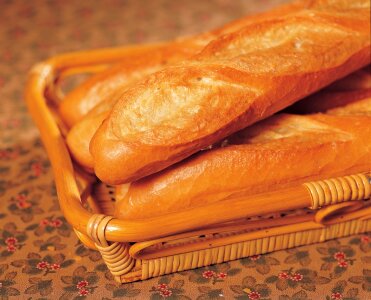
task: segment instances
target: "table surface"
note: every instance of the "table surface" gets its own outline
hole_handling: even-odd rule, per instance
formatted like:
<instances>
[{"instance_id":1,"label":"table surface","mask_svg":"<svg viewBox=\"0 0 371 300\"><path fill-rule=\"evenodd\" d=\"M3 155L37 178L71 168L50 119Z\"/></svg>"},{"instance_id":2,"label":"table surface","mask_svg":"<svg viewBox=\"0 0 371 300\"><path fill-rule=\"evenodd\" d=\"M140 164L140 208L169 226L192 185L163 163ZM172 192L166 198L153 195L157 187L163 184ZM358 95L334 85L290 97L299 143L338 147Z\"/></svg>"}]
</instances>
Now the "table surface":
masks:
<instances>
[{"instance_id":1,"label":"table surface","mask_svg":"<svg viewBox=\"0 0 371 300\"><path fill-rule=\"evenodd\" d=\"M89 250L80 244L59 209L51 167L37 131L28 114L22 98L26 75L32 65L50 56L68 51L164 40L181 35L201 32L247 14L263 10L286 1L278 0L236 0L140 1L130 0L75 1L71 0L55 1L12 1L0 0L0 96L0 196L2 203L0 213L0 298L33 299L80 299L83 294L92 299L130 298L135 299L234 299L371 299L371 268L371 235L359 235L304 247L257 256L205 268L170 275L132 284L118 285L113 282L98 252Z\"/></svg>"}]
</instances>

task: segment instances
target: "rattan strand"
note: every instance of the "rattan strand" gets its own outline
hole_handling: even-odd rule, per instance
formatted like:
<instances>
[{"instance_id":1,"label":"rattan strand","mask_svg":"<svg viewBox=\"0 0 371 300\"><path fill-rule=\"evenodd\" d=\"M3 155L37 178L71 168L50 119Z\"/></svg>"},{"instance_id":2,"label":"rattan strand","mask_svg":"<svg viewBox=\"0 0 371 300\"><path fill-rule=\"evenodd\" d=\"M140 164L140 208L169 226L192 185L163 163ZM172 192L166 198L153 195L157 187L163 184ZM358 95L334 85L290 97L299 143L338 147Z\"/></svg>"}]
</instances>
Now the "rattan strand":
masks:
<instances>
[{"instance_id":1,"label":"rattan strand","mask_svg":"<svg viewBox=\"0 0 371 300\"><path fill-rule=\"evenodd\" d=\"M312 199L312 209L317 209L323 206L334 204L346 201L360 200L369 198L371 193L369 178L364 174L358 174L354 175L342 177L320 181L311 182L303 184L308 188Z\"/></svg>"},{"instance_id":2,"label":"rattan strand","mask_svg":"<svg viewBox=\"0 0 371 300\"><path fill-rule=\"evenodd\" d=\"M111 244L106 240L105 235L105 231L107 224L114 218L111 216L106 216L102 214L94 214L89 220L87 226L87 232L90 238L94 241L96 246L108 268L114 277L115 281L121 282L120 276L125 274L131 271L135 264L135 260L129 254L129 249L130 245L126 243L115 242Z\"/></svg>"},{"instance_id":3,"label":"rattan strand","mask_svg":"<svg viewBox=\"0 0 371 300\"><path fill-rule=\"evenodd\" d=\"M369 231L371 230L371 220L366 221L356 220L353 220L331 225L324 228L286 234L248 241L236 243L229 245L182 254L142 261L142 280L162 275L185 270L197 268L241 258L299 246L325 241L331 239Z\"/></svg>"}]
</instances>

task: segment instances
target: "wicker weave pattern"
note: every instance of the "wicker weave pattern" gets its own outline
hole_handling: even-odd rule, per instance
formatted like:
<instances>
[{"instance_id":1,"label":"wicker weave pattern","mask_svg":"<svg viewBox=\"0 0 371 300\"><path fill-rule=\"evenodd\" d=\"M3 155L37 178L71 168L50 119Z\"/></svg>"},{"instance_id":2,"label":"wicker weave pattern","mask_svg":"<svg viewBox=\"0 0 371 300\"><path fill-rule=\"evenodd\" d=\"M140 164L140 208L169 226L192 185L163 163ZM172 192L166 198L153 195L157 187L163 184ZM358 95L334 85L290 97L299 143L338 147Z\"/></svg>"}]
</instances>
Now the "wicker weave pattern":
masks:
<instances>
[{"instance_id":1,"label":"wicker weave pattern","mask_svg":"<svg viewBox=\"0 0 371 300\"><path fill-rule=\"evenodd\" d=\"M109 270L110 270L116 281L121 282L120 276L125 274L129 272L133 268L135 264L135 260L129 255L129 249L130 245L127 243L123 243L115 242L111 244L106 240L105 235L106 224L114 218L110 216L106 216L102 214L94 214L89 220L87 227L87 232L89 236L95 243L96 248L98 249Z\"/></svg>"},{"instance_id":2,"label":"wicker weave pattern","mask_svg":"<svg viewBox=\"0 0 371 300\"><path fill-rule=\"evenodd\" d=\"M114 242L108 247L101 247L97 245L97 248L100 252L104 261L111 272L113 276L119 276L127 273L133 269L135 262L135 260L129 256L129 244L125 243Z\"/></svg>"},{"instance_id":3,"label":"wicker weave pattern","mask_svg":"<svg viewBox=\"0 0 371 300\"><path fill-rule=\"evenodd\" d=\"M317 209L323 206L347 201L360 200L366 199L370 197L371 191L370 186L369 179L366 175L362 174L353 175L326 180L306 183L304 184L308 189L311 195L312 199L312 209Z\"/></svg>"},{"instance_id":4,"label":"wicker weave pattern","mask_svg":"<svg viewBox=\"0 0 371 300\"><path fill-rule=\"evenodd\" d=\"M300 232L296 232L236 243L224 246L165 257L142 261L142 280L157 276L210 265L224 262L254 255L267 253L270 252L325 241L331 239L369 231L371 230L371 220L353 220L328 226L324 228Z\"/></svg>"}]
</instances>

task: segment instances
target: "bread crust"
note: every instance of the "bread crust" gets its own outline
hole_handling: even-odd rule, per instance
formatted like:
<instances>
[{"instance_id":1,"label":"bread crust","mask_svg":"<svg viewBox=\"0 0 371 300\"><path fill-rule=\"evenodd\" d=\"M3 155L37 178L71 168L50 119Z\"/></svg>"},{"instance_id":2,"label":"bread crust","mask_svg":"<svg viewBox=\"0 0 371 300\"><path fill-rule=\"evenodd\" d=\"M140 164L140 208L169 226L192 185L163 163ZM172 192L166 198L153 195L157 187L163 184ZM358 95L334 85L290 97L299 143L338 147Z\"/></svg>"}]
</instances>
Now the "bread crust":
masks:
<instances>
[{"instance_id":1,"label":"bread crust","mask_svg":"<svg viewBox=\"0 0 371 300\"><path fill-rule=\"evenodd\" d=\"M370 92L366 98L361 98L357 101L355 101L349 102L342 106L332 107L333 108L327 110L326 113L332 115L346 116L349 115L359 115L370 116L371 118L371 94Z\"/></svg>"},{"instance_id":2,"label":"bread crust","mask_svg":"<svg viewBox=\"0 0 371 300\"><path fill-rule=\"evenodd\" d=\"M67 94L59 109L60 114L65 123L70 127L74 125L94 107L100 103L107 101L107 111L112 108L110 101L117 93L122 93L122 91L127 85L144 76L160 70L166 66L175 62L186 59L198 53L205 46L216 37L238 30L251 23L263 21L265 19L292 13L310 5L311 0L301 0L274 8L272 11L244 17L238 20L229 23L212 31L190 37L180 38L173 41L165 42L161 44L149 45L145 48L128 53L119 63L96 75L91 77L78 87Z\"/></svg>"},{"instance_id":3,"label":"bread crust","mask_svg":"<svg viewBox=\"0 0 371 300\"><path fill-rule=\"evenodd\" d=\"M108 101L107 109L113 105L109 102L128 85L146 75L162 69L165 66L170 63L184 59L191 56L201 49L204 44L198 44L198 40L194 40L186 39L186 40L164 43L160 45L148 46L145 51L136 51L129 54L117 64L102 72L90 78L75 89L68 93L59 108L59 112L64 122L70 127L75 124L92 109L100 103Z\"/></svg>"},{"instance_id":4,"label":"bread crust","mask_svg":"<svg viewBox=\"0 0 371 300\"><path fill-rule=\"evenodd\" d=\"M113 184L131 182L159 171L179 161L235 132L271 115L296 101L370 63L370 21L368 1L343 1L336 3L332 1L312 1L309 7L281 17L276 17L249 25L235 32L223 35L212 42L197 56L186 63L171 67L150 75L125 92L115 105L108 119L104 121L93 138L89 147L94 159L94 171L102 181Z\"/></svg>"},{"instance_id":5,"label":"bread crust","mask_svg":"<svg viewBox=\"0 0 371 300\"><path fill-rule=\"evenodd\" d=\"M367 67L357 71L344 78L333 83L317 93L295 103L286 109L285 112L297 114L303 114L323 112L350 104L354 102L359 102L359 100L367 98L371 96L371 65L367 66Z\"/></svg>"},{"instance_id":6,"label":"bread crust","mask_svg":"<svg viewBox=\"0 0 371 300\"><path fill-rule=\"evenodd\" d=\"M371 96L371 88L358 90L336 91L331 91L326 88L326 89L295 103L295 104L285 110L285 112L297 114L308 114L313 113L324 112L351 104L351 103L358 102L363 99L370 98Z\"/></svg>"},{"instance_id":7,"label":"bread crust","mask_svg":"<svg viewBox=\"0 0 371 300\"><path fill-rule=\"evenodd\" d=\"M93 76L70 93L66 97L59 109L62 118L68 125L71 129L68 133L66 141L72 156L86 171L93 172L93 159L89 150L89 144L95 132L107 117L117 99L129 85L134 83L144 76L159 70L170 64L184 59L193 55L213 38L235 31L251 23L264 21L265 19L292 13L309 5L309 0L304 0L280 6L271 11L245 17L227 24L222 27L207 33L158 45L153 48L149 47L147 52L130 54L119 64L114 66L103 72Z\"/></svg>"},{"instance_id":8,"label":"bread crust","mask_svg":"<svg viewBox=\"0 0 371 300\"><path fill-rule=\"evenodd\" d=\"M355 72L329 86L317 93L297 102L283 111L287 113L306 114L311 113L324 112L351 104L352 103L371 97L371 76L365 68ZM114 97L99 104L95 107L84 117L78 123L74 125L68 133L66 140L71 154L77 163L84 167L87 171L92 172L94 167L93 159L89 150L90 141L99 127L108 116L111 109L114 103ZM358 103L356 109L360 110L361 103ZM357 112L360 114L363 112Z\"/></svg>"},{"instance_id":9,"label":"bread crust","mask_svg":"<svg viewBox=\"0 0 371 300\"><path fill-rule=\"evenodd\" d=\"M200 152L192 157L168 168L163 171L132 183L129 188L121 189L118 185L115 216L122 219L138 219L156 216L200 206L219 201L226 201L230 198L270 191L313 180L323 179L371 170L371 144L369 140L371 133L371 116L343 116L319 114L302 116L298 115L278 114L230 137L223 147Z\"/></svg>"},{"instance_id":10,"label":"bread crust","mask_svg":"<svg viewBox=\"0 0 371 300\"><path fill-rule=\"evenodd\" d=\"M358 90L371 89L371 65L368 65L368 66L359 70L340 80L339 80L328 87L327 88L328 91L338 92L343 91L351 91Z\"/></svg>"},{"instance_id":11,"label":"bread crust","mask_svg":"<svg viewBox=\"0 0 371 300\"><path fill-rule=\"evenodd\" d=\"M93 173L93 165L94 167L93 159L89 151L90 142L97 129L101 125L103 121L107 116L109 112L100 112L102 113L88 115L75 125L68 133L66 138L66 142L68 146L70 152L73 159L89 173Z\"/></svg>"}]
</instances>

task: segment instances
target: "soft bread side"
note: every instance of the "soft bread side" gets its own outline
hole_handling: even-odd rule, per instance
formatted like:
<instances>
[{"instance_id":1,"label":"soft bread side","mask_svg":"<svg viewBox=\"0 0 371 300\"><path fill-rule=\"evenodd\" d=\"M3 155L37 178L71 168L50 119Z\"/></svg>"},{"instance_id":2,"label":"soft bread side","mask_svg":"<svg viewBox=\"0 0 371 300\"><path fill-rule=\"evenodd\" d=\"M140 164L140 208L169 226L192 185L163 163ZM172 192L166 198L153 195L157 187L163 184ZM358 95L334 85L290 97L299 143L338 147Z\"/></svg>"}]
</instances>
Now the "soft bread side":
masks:
<instances>
[{"instance_id":1,"label":"soft bread side","mask_svg":"<svg viewBox=\"0 0 371 300\"><path fill-rule=\"evenodd\" d=\"M326 89L307 98L297 102L286 110L284 111L286 112L298 114L307 114L314 113L323 112L350 104L354 102L358 102L360 100L371 97L371 88L366 89L345 91L332 91Z\"/></svg>"},{"instance_id":2,"label":"soft bread side","mask_svg":"<svg viewBox=\"0 0 371 300\"><path fill-rule=\"evenodd\" d=\"M101 125L103 121L107 116L109 112L103 112L98 114L92 114L85 117L72 128L67 135L66 140L69 149L71 154L75 161L87 171L93 174L93 159L89 151L90 142L97 129Z\"/></svg>"},{"instance_id":3,"label":"soft bread side","mask_svg":"<svg viewBox=\"0 0 371 300\"><path fill-rule=\"evenodd\" d=\"M330 115L346 116L351 115L359 115L370 116L371 118L371 92L368 97L368 98L361 99L357 101L353 101L344 105L345 106L340 106L329 109L326 113ZM370 138L369 139L369 143L371 143Z\"/></svg>"},{"instance_id":4,"label":"soft bread side","mask_svg":"<svg viewBox=\"0 0 371 300\"><path fill-rule=\"evenodd\" d=\"M368 65L368 66L357 71L342 79L335 82L326 89L329 91L350 91L354 90L371 89L371 65Z\"/></svg>"},{"instance_id":5,"label":"soft bread side","mask_svg":"<svg viewBox=\"0 0 371 300\"><path fill-rule=\"evenodd\" d=\"M89 146L93 156L95 173L104 182L115 184L130 182L159 171L179 161L235 132L271 115L281 109L346 75L370 63L370 21L368 1L343 1L339 4L332 1L312 1L308 8L282 17L275 18L247 26L236 32L224 35L212 42L195 58L187 62L150 75L125 92L114 107L109 117L98 130Z\"/></svg>"},{"instance_id":6,"label":"soft bread side","mask_svg":"<svg viewBox=\"0 0 371 300\"><path fill-rule=\"evenodd\" d=\"M285 110L285 112L297 114L304 114L322 112L344 106L353 102L357 102L361 99L367 98L371 96L371 65L367 66L367 67L357 71L342 79L335 82L329 86L315 94L297 102Z\"/></svg>"},{"instance_id":7,"label":"soft bread side","mask_svg":"<svg viewBox=\"0 0 371 300\"><path fill-rule=\"evenodd\" d=\"M228 199L233 197L261 193L292 186L305 182L361 172L371 171L371 116L353 116L356 110L348 109L348 116L318 114L305 116L284 114L279 114L250 127L232 136L222 143L224 147L203 151L163 171L133 183L129 186L117 187L117 201L115 216L124 219L138 219L166 214L219 201L226 201L226 208ZM368 111L371 111L371 97L368 101ZM342 114L346 115L344 108Z\"/></svg>"}]
</instances>

